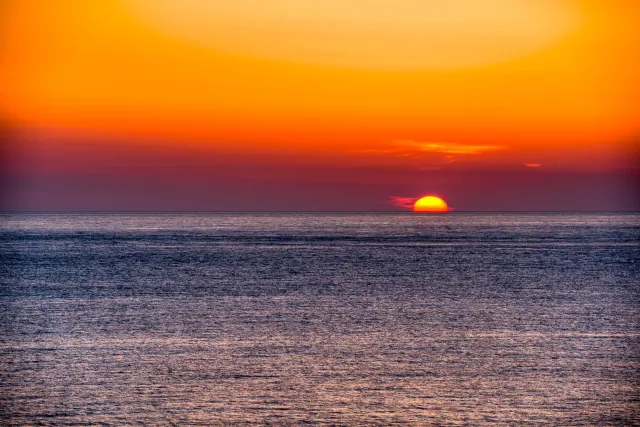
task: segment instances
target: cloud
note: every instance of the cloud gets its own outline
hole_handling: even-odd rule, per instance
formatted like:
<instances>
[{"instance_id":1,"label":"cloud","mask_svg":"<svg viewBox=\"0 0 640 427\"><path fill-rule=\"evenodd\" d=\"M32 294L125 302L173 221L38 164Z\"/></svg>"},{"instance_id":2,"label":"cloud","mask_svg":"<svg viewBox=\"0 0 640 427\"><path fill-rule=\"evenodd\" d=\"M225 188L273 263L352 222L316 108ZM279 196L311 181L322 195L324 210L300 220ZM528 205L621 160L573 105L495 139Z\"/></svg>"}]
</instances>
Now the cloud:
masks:
<instances>
[{"instance_id":1,"label":"cloud","mask_svg":"<svg viewBox=\"0 0 640 427\"><path fill-rule=\"evenodd\" d=\"M482 154L486 152L501 150L505 148L504 146L492 145L467 145L449 142L429 142L409 140L398 140L393 142L400 147L405 147L405 150L410 151L440 153L450 155L475 155Z\"/></svg>"},{"instance_id":2,"label":"cloud","mask_svg":"<svg viewBox=\"0 0 640 427\"><path fill-rule=\"evenodd\" d=\"M450 142L435 142L408 140L394 140L390 146L371 149L359 150L357 152L366 154L381 155L391 155L397 157L418 157L422 154L428 153L441 154L444 163L454 163L459 156L467 156L480 155L489 152L505 149L507 147L496 145L468 145Z\"/></svg>"},{"instance_id":3,"label":"cloud","mask_svg":"<svg viewBox=\"0 0 640 427\"><path fill-rule=\"evenodd\" d=\"M527 167L532 167L536 168L537 167L541 167L542 165L543 164L532 163L528 163L523 165Z\"/></svg>"},{"instance_id":4,"label":"cloud","mask_svg":"<svg viewBox=\"0 0 640 427\"><path fill-rule=\"evenodd\" d=\"M394 196L390 196L387 201L390 204L400 207L409 209L413 208L413 206L417 198L413 197Z\"/></svg>"}]
</instances>

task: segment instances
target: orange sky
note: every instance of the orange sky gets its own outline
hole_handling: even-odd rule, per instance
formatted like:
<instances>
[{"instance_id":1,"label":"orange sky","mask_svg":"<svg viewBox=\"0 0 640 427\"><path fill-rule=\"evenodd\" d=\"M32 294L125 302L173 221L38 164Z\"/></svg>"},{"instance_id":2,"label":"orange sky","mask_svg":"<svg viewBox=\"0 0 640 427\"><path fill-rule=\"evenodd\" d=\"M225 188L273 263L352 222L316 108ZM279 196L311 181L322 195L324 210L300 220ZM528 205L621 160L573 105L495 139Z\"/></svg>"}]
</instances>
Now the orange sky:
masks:
<instances>
[{"instance_id":1,"label":"orange sky","mask_svg":"<svg viewBox=\"0 0 640 427\"><path fill-rule=\"evenodd\" d=\"M193 157L214 153L260 159L268 165L317 164L344 167L376 167L423 170L469 164L475 169L523 167L527 164L586 172L636 169L640 114L640 56L639 3L631 0L454 0L446 3L422 0L356 1L240 0L221 5L206 1L150 0L10 0L3 3L0 40L0 113L15 145L22 147L23 158L41 157L53 147L94 144L94 149L130 155L126 148L137 144L155 150L161 147ZM77 149L69 154L68 171L82 170L83 153ZM411 191L419 192L420 184L410 183Z\"/></svg>"}]
</instances>

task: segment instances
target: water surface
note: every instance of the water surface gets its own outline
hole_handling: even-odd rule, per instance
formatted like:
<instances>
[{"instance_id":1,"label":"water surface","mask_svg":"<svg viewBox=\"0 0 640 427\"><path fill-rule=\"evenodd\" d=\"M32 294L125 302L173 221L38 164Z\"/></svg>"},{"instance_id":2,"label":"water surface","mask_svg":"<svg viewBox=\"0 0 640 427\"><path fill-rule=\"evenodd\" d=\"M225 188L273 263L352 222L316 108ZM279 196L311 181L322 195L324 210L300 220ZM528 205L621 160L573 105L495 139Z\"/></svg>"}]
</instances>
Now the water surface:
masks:
<instances>
[{"instance_id":1,"label":"water surface","mask_svg":"<svg viewBox=\"0 0 640 427\"><path fill-rule=\"evenodd\" d=\"M0 290L0 420L7 425L168 424L188 425L246 423L299 424L469 424L640 425L640 319L639 252L640 215L632 214L182 214L21 214L0 216L1 285Z\"/></svg>"}]
</instances>

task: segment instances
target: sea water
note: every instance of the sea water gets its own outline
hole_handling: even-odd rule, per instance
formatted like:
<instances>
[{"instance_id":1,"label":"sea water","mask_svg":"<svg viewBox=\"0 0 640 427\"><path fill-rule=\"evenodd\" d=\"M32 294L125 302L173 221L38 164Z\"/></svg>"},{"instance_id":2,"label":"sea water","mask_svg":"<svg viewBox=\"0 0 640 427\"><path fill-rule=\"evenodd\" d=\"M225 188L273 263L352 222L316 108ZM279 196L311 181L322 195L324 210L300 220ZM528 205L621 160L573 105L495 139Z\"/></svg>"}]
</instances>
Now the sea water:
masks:
<instances>
[{"instance_id":1,"label":"sea water","mask_svg":"<svg viewBox=\"0 0 640 427\"><path fill-rule=\"evenodd\" d=\"M166 213L160 214L7 214L0 216L0 423L8 425L126 425L131 424L224 425L228 424L437 425L465 424L640 425L640 214L386 214Z\"/></svg>"}]
</instances>

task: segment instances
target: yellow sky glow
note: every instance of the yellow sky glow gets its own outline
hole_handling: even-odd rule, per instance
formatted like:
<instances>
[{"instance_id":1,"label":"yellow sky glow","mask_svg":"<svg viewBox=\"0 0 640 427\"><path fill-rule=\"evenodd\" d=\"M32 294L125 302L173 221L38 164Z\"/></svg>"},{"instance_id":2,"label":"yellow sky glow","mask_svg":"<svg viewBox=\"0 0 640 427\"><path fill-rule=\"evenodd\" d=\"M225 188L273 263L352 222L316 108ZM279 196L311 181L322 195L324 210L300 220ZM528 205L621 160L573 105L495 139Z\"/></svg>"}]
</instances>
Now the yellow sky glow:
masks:
<instances>
[{"instance_id":1,"label":"yellow sky glow","mask_svg":"<svg viewBox=\"0 0 640 427\"><path fill-rule=\"evenodd\" d=\"M567 0L450 0L446 2L431 0L355 0L347 2L339 0L238 0L231 2L164 0L132 0L127 2L133 14L159 30L187 41L200 43L213 49L258 57L319 65L373 69L446 69L480 65L518 57L546 47L575 30L582 23L581 9Z\"/></svg>"},{"instance_id":2,"label":"yellow sky glow","mask_svg":"<svg viewBox=\"0 0 640 427\"><path fill-rule=\"evenodd\" d=\"M10 126L102 134L114 141L147 138L158 141L193 141L214 148L324 153L391 153L398 148L397 141L426 141L413 146L414 150L464 153L526 163L532 160L508 157L518 150L542 150L565 162L598 152L621 150L637 138L640 123L639 34L634 17L639 16L640 2L621 0L502 0L437 2L418 0L339 1L247 0L227 2L160 0L55 0L12 0L3 4L0 65L0 113Z\"/></svg>"}]
</instances>

